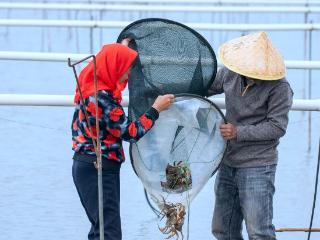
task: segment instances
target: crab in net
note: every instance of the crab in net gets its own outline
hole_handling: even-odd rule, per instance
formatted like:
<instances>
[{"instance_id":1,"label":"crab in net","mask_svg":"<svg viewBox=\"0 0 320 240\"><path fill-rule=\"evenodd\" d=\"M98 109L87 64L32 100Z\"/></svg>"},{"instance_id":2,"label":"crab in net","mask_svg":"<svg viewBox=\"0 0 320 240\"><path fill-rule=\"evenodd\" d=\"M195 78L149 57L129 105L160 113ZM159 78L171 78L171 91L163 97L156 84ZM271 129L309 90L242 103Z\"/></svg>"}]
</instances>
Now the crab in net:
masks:
<instances>
[{"instance_id":1,"label":"crab in net","mask_svg":"<svg viewBox=\"0 0 320 240\"><path fill-rule=\"evenodd\" d=\"M177 162L174 162L173 165L167 164L166 171L166 182L160 181L162 189L167 192L171 190L172 191L179 193L183 192L190 189L192 185L192 180L191 173L190 169L187 164L181 161Z\"/></svg>"},{"instance_id":2,"label":"crab in net","mask_svg":"<svg viewBox=\"0 0 320 240\"><path fill-rule=\"evenodd\" d=\"M163 206L160 214L162 215L161 221L165 216L167 218L165 226L163 228L159 227L159 230L164 234L166 234L170 235L165 239L173 238L175 235L178 240L180 235L182 239L183 240L184 237L182 231L182 227L184 223L184 218L186 213L185 211L185 207L183 204L179 203L174 204L172 203L167 203L163 197Z\"/></svg>"}]
</instances>

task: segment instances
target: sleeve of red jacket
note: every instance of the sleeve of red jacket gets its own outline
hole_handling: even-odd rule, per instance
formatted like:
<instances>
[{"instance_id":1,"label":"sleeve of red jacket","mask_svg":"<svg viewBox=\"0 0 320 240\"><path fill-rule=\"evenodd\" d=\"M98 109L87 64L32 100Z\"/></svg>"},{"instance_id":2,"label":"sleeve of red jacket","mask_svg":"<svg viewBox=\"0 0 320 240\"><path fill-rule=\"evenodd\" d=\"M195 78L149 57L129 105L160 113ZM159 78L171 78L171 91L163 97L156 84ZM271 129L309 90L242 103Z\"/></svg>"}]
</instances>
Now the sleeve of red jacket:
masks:
<instances>
[{"instance_id":1,"label":"sleeve of red jacket","mask_svg":"<svg viewBox=\"0 0 320 240\"><path fill-rule=\"evenodd\" d=\"M150 130L154 124L154 122L158 119L159 115L158 111L152 107L141 116L139 118L137 121L130 121L126 115L121 105L109 102L103 108L103 112L102 116L103 120L106 124L107 130L109 133L115 137L120 138L125 141L132 142L136 142Z\"/></svg>"}]
</instances>

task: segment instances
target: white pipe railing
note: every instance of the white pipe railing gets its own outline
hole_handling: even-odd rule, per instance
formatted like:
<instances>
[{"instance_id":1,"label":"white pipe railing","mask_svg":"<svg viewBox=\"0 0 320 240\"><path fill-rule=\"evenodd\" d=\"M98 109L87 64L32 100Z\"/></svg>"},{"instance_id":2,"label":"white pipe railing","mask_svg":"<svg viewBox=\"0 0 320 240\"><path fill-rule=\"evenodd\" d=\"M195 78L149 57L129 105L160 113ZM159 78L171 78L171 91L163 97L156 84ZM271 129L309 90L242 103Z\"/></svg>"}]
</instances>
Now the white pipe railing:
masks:
<instances>
[{"instance_id":1,"label":"white pipe railing","mask_svg":"<svg viewBox=\"0 0 320 240\"><path fill-rule=\"evenodd\" d=\"M37 27L78 27L101 28L123 28L133 22L119 21L105 21L83 20L46 20L40 19L36 20L24 19L0 19L0 26L14 26ZM222 24L200 23L184 23L191 28L199 30L231 31L297 31L302 30L307 31L316 30L320 30L320 24L315 23L301 24Z\"/></svg>"},{"instance_id":2,"label":"white pipe railing","mask_svg":"<svg viewBox=\"0 0 320 240\"><path fill-rule=\"evenodd\" d=\"M192 4L197 5L201 4L214 5L226 5L230 4L239 6L243 5L247 6L248 5L287 5L291 6L296 5L319 5L320 3L318 0L278 0L280 1L274 0L245 0L247 1L239 0L196 0L198 1L192 0L174 0L176 1L170 0L108 0L110 1L102 0L95 0L91 2L92 5L99 4L103 5L114 4L137 4L141 5L160 4L171 4L175 5L180 4ZM17 8L30 9L32 5L37 5L41 4L45 5L45 3L35 3L31 2L27 3L21 3L3 2L0 6L4 8ZM48 4L70 4L68 5L77 4L87 4L88 0L78 0L71 3L66 1L52 2Z\"/></svg>"},{"instance_id":3,"label":"white pipe railing","mask_svg":"<svg viewBox=\"0 0 320 240\"><path fill-rule=\"evenodd\" d=\"M73 95L49 95L27 94L0 94L0 105L7 106L48 106L67 107L74 106L73 99ZM301 99L294 99L293 104L291 110L298 111L320 111L320 99L307 100ZM209 99L213 101L219 107L223 109L225 108L225 98L218 98L210 97ZM127 107L129 103L129 97L124 95L122 103L123 107Z\"/></svg>"},{"instance_id":4,"label":"white pipe railing","mask_svg":"<svg viewBox=\"0 0 320 240\"><path fill-rule=\"evenodd\" d=\"M63 53L54 53L34 52L16 52L4 51L0 51L0 60L13 60L34 61L45 61L62 62L67 61L69 57L70 58L74 61L78 61L90 55L88 54L83 54ZM90 58L88 61L91 60Z\"/></svg>"},{"instance_id":5,"label":"white pipe railing","mask_svg":"<svg viewBox=\"0 0 320 240\"><path fill-rule=\"evenodd\" d=\"M85 54L63 53L54 53L32 52L18 52L0 51L0 60L9 60L32 61L43 61L62 62L66 62L69 57L73 61L78 61L88 56L90 54ZM287 60L285 62L287 69L320 69L320 61L299 61ZM168 63L167 59L161 59L153 58L151 59L147 58L142 60L147 62L149 61L155 63ZM175 63L170 58L168 61L171 61L171 63ZM222 66L220 62L218 62L218 66ZM186 64L184 62L180 64Z\"/></svg>"},{"instance_id":6,"label":"white pipe railing","mask_svg":"<svg viewBox=\"0 0 320 240\"><path fill-rule=\"evenodd\" d=\"M218 5L227 4L239 4L243 5L250 4L267 4L265 5L272 4L277 4L275 5L282 4L290 5L299 4L320 4L319 0L245 0L247 1L239 0L187 0L92 0L95 2L119 3L140 3L148 4L153 3L151 4L158 3L170 3L175 4L180 3L184 4L188 3L199 4L220 4Z\"/></svg>"},{"instance_id":7,"label":"white pipe railing","mask_svg":"<svg viewBox=\"0 0 320 240\"><path fill-rule=\"evenodd\" d=\"M129 11L168 12L207 12L218 13L216 12L225 13L270 13L320 13L320 7L308 6L295 7L281 6L213 6L196 6L174 5L176 6L168 5L142 5L132 4L128 5L110 4L84 4L80 3L76 4L74 3L70 4L62 3L5 3L0 3L0 9L15 9L38 10L75 10L90 11L94 10L105 11Z\"/></svg>"}]
</instances>

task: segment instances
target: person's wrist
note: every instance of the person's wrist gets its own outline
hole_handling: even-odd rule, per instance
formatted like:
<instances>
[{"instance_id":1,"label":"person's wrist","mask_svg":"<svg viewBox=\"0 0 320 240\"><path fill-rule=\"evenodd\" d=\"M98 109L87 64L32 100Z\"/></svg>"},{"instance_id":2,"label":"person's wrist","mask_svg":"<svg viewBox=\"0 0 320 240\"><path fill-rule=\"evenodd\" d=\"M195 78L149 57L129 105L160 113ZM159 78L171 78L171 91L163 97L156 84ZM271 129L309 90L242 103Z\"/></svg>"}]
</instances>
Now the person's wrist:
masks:
<instances>
[{"instance_id":1,"label":"person's wrist","mask_svg":"<svg viewBox=\"0 0 320 240\"><path fill-rule=\"evenodd\" d=\"M152 119L154 121L158 119L159 117L159 113L155 108L151 106L149 110L147 110L145 114L146 114L148 118Z\"/></svg>"},{"instance_id":2,"label":"person's wrist","mask_svg":"<svg viewBox=\"0 0 320 240\"><path fill-rule=\"evenodd\" d=\"M161 112L159 107L158 106L154 104L153 106L152 104L152 108L154 108L159 114Z\"/></svg>"},{"instance_id":3,"label":"person's wrist","mask_svg":"<svg viewBox=\"0 0 320 240\"><path fill-rule=\"evenodd\" d=\"M234 125L233 134L233 139L237 139L237 126Z\"/></svg>"},{"instance_id":4,"label":"person's wrist","mask_svg":"<svg viewBox=\"0 0 320 240\"><path fill-rule=\"evenodd\" d=\"M159 113L162 111L160 109L156 108L153 108Z\"/></svg>"}]
</instances>

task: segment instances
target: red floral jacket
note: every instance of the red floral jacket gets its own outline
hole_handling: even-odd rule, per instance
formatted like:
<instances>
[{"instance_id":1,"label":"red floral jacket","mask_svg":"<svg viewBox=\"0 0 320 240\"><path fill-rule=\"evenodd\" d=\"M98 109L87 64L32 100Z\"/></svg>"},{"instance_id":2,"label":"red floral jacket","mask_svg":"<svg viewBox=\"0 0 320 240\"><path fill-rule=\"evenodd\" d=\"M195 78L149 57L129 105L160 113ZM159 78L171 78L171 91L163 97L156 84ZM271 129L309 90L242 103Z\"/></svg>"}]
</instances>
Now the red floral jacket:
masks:
<instances>
[{"instance_id":1,"label":"red floral jacket","mask_svg":"<svg viewBox=\"0 0 320 240\"><path fill-rule=\"evenodd\" d=\"M124 153L122 145L122 140L130 142L136 142L149 131L160 114L152 107L136 121L132 122L127 118L121 105L117 103L109 92L103 90L98 92L98 112L100 132L99 136L101 141L102 159L114 160L122 163L125 159ZM72 149L76 152L83 154L94 155L95 157L95 153L90 132L86 121L81 100L76 106L72 123L72 135L73 145ZM89 120L92 127L94 138L97 136L95 124L96 121L95 116L95 99L93 95L85 99L86 110L87 110L89 116Z\"/></svg>"}]
</instances>

